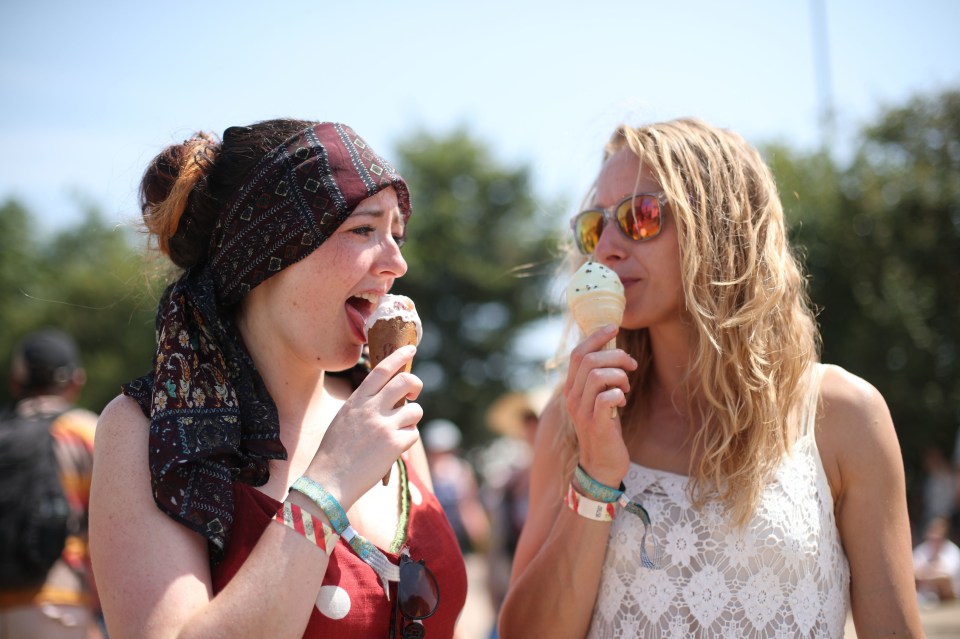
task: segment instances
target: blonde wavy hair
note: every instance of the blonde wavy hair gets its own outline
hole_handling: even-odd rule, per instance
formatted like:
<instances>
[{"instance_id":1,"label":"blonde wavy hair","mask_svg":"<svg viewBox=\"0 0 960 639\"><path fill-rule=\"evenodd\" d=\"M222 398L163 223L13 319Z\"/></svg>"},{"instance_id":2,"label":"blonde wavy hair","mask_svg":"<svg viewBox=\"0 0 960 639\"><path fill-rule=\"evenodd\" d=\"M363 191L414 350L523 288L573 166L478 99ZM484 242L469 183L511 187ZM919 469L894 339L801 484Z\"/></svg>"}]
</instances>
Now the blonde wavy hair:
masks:
<instances>
[{"instance_id":1,"label":"blonde wavy hair","mask_svg":"<svg viewBox=\"0 0 960 639\"><path fill-rule=\"evenodd\" d=\"M688 417L701 424L692 443L700 461L689 469L691 500L699 507L714 495L724 502L739 525L748 523L766 480L790 446L791 425L806 391L806 372L819 357L819 338L807 291L807 281L789 245L783 210L773 176L758 152L736 134L695 119L680 119L636 128L620 125L605 146L604 161L623 148L632 151L657 181L669 200L669 210L677 229L685 306L684 319L691 326L691 355L686 382ZM632 392L622 413L625 435L644 419L643 391L648 386L652 360L647 329L621 331L617 344L638 359L639 369L628 376ZM576 454L576 441L568 415L561 436ZM566 269L575 269L585 260L570 243ZM565 465L571 471L575 458Z\"/></svg>"}]
</instances>

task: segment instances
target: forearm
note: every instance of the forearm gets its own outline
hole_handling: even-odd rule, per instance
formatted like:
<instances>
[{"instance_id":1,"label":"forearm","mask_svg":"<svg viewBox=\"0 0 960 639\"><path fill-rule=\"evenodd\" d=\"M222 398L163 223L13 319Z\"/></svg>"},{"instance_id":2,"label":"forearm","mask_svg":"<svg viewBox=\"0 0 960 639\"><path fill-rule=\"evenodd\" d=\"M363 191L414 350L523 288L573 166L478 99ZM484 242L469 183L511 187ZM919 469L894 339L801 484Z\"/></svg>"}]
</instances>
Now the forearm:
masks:
<instances>
[{"instance_id":1,"label":"forearm","mask_svg":"<svg viewBox=\"0 0 960 639\"><path fill-rule=\"evenodd\" d=\"M610 524L586 519L563 507L558 514L555 524L540 550L514 579L501 610L499 626L500 636L505 638L540 636L580 638L585 635L590 622L597 593L608 540Z\"/></svg>"},{"instance_id":2,"label":"forearm","mask_svg":"<svg viewBox=\"0 0 960 639\"><path fill-rule=\"evenodd\" d=\"M328 562L326 555L297 533L272 522L264 532L256 547L233 578L200 614L194 616L180 634L181 639L249 636L302 638L317 599Z\"/></svg>"},{"instance_id":3,"label":"forearm","mask_svg":"<svg viewBox=\"0 0 960 639\"><path fill-rule=\"evenodd\" d=\"M113 572L102 591L107 624L111 638L135 637L156 639L227 638L243 636L301 637L314 607L328 562L326 554L292 529L270 522L253 550L224 589L214 596L207 581L181 569L153 581L143 568Z\"/></svg>"}]
</instances>

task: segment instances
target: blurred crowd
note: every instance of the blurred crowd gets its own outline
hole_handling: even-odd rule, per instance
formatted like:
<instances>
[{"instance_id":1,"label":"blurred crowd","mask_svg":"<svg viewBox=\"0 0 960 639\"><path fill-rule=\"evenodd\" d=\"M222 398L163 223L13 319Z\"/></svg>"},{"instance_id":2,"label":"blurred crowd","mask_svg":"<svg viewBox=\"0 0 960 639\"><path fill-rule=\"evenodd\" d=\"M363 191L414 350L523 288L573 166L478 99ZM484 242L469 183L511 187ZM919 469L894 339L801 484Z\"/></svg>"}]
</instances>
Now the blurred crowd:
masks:
<instances>
[{"instance_id":1,"label":"blurred crowd","mask_svg":"<svg viewBox=\"0 0 960 639\"><path fill-rule=\"evenodd\" d=\"M466 451L461 448L462 432L455 423L442 419L429 420L423 425L422 432L436 494L456 533L464 555L474 560L467 563L480 573L484 591L473 594L475 604L487 609L479 617L488 628L469 628L470 637L497 637L495 618L507 590L516 544L527 514L530 464L539 414L546 402L548 390L528 392L513 392L505 394L492 404L486 414L486 424L495 437L482 447Z\"/></svg>"},{"instance_id":2,"label":"blurred crowd","mask_svg":"<svg viewBox=\"0 0 960 639\"><path fill-rule=\"evenodd\" d=\"M915 510L914 523L914 569L918 596L921 606L933 606L946 601L955 601L960 594L960 510L960 429L958 431L951 456L938 447L932 445L923 454L923 479Z\"/></svg>"}]
</instances>

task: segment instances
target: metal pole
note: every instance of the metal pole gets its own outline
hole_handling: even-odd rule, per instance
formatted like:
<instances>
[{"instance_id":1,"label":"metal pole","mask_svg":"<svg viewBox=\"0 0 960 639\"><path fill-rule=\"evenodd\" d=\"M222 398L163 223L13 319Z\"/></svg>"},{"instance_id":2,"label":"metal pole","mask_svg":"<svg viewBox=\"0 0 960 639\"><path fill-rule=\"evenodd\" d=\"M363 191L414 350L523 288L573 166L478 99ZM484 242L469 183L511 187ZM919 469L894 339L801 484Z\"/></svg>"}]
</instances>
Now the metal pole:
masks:
<instances>
[{"instance_id":1,"label":"metal pole","mask_svg":"<svg viewBox=\"0 0 960 639\"><path fill-rule=\"evenodd\" d=\"M824 0L811 0L811 21L813 40L814 67L819 103L819 120L822 150L826 152L830 150L834 139L835 129L835 113L833 105L831 73L826 9Z\"/></svg>"}]
</instances>

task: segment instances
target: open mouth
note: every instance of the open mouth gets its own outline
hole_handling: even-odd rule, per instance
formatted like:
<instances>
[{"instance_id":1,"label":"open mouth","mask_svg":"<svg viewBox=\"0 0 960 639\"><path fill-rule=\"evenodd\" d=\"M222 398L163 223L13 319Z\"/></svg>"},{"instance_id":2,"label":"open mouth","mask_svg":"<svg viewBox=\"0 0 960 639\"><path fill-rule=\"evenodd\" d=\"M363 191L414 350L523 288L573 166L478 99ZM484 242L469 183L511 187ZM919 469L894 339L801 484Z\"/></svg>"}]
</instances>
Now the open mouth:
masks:
<instances>
[{"instance_id":1,"label":"open mouth","mask_svg":"<svg viewBox=\"0 0 960 639\"><path fill-rule=\"evenodd\" d=\"M379 296L371 293L363 293L348 298L347 303L358 311L365 319L371 315L379 302Z\"/></svg>"},{"instance_id":2,"label":"open mouth","mask_svg":"<svg viewBox=\"0 0 960 639\"><path fill-rule=\"evenodd\" d=\"M347 306L355 311L359 321L357 327L365 337L365 325L366 321L373 313L379 302L379 296L371 293L362 293L355 296L349 297L346 302Z\"/></svg>"}]
</instances>

